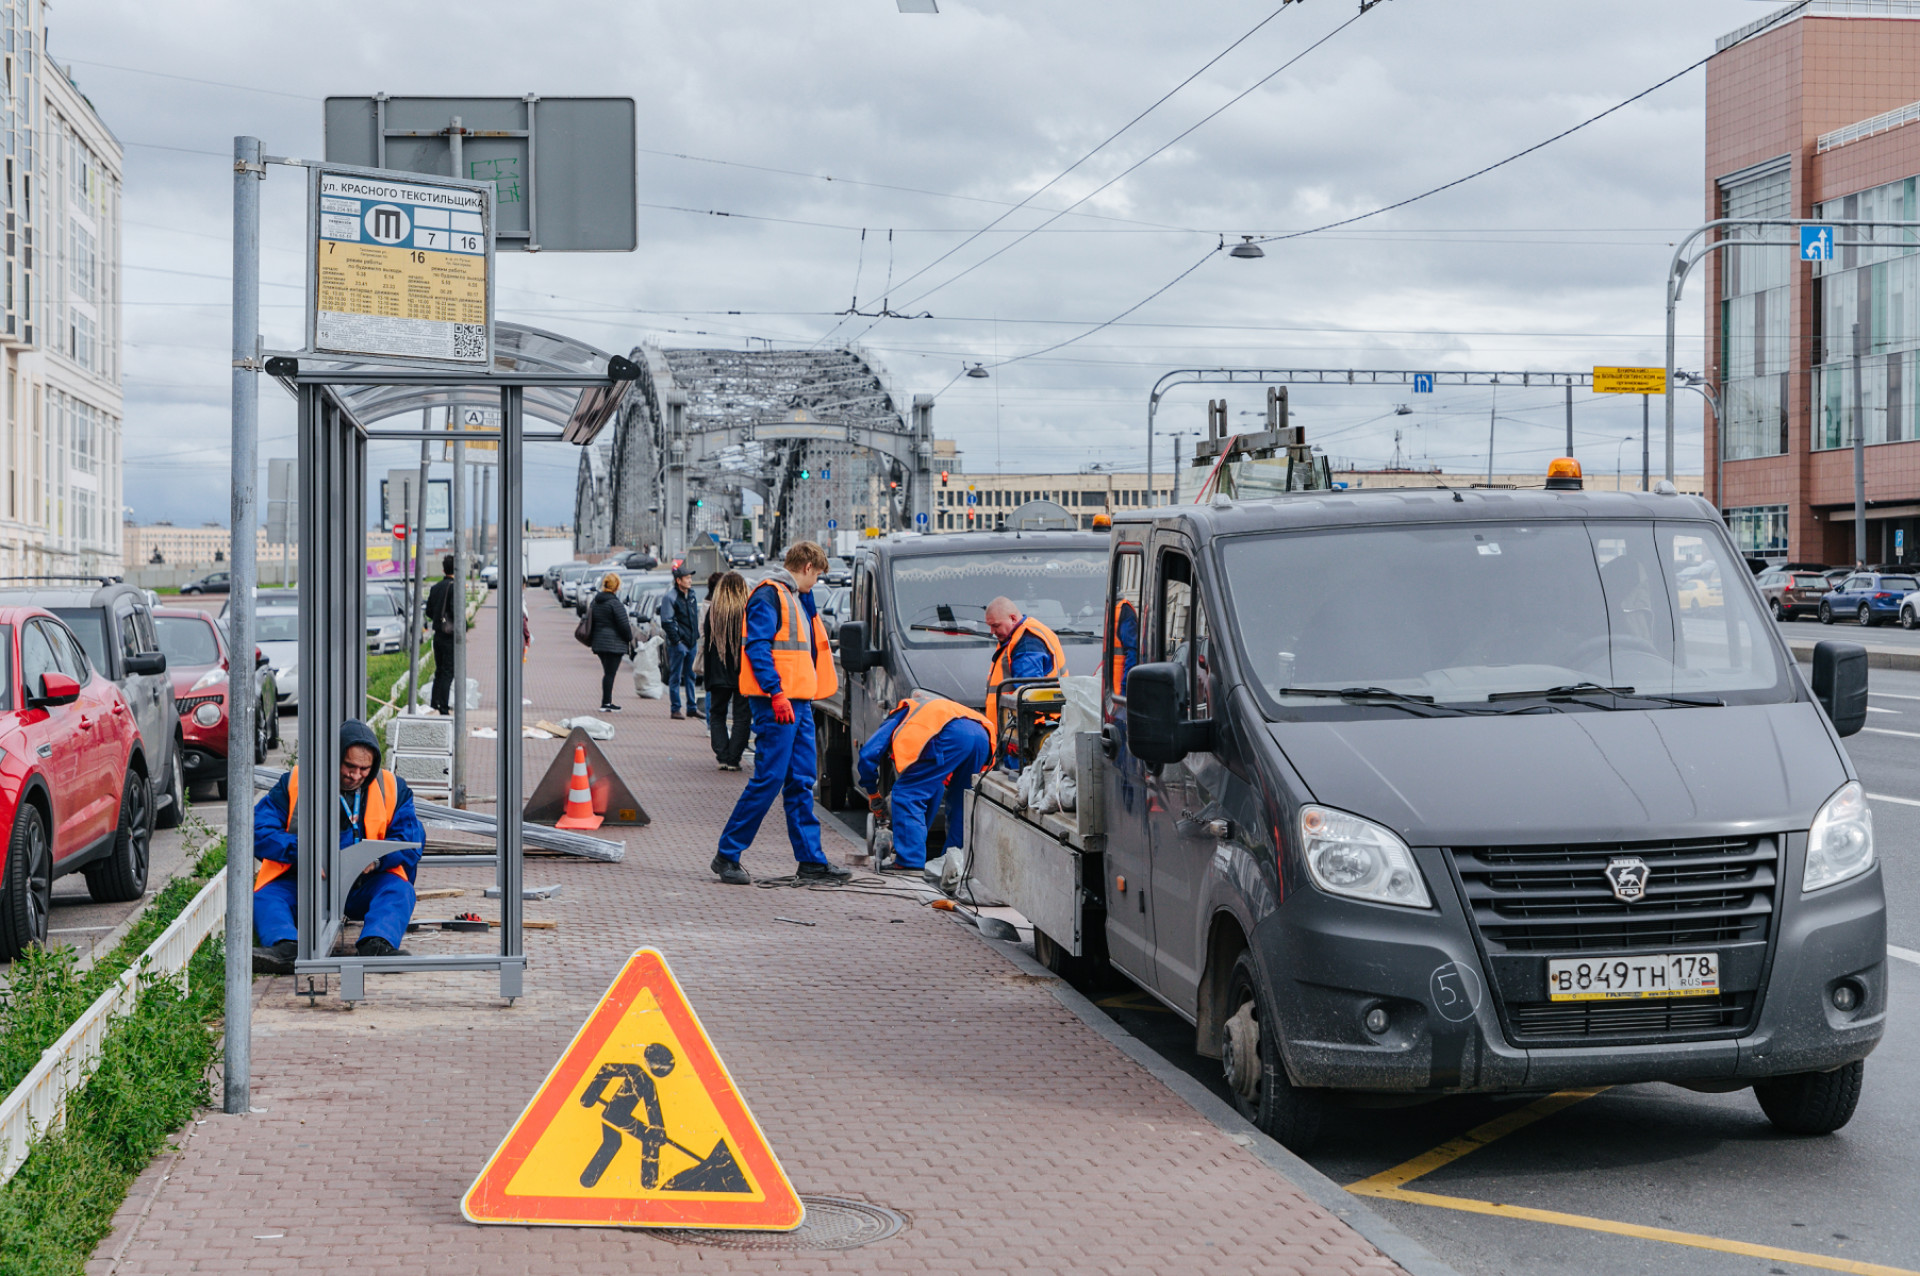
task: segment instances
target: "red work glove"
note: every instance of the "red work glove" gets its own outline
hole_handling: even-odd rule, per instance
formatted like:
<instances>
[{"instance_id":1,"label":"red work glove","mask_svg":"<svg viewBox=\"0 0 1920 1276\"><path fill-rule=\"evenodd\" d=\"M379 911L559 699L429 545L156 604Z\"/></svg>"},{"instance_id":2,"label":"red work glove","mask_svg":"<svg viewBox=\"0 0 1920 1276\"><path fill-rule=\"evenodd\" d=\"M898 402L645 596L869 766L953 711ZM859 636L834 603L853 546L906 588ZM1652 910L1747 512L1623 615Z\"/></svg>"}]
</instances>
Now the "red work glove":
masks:
<instances>
[{"instance_id":1,"label":"red work glove","mask_svg":"<svg viewBox=\"0 0 1920 1276\"><path fill-rule=\"evenodd\" d=\"M771 706L776 723L788 725L795 723L795 712L791 702L784 693L775 693L771 698Z\"/></svg>"}]
</instances>

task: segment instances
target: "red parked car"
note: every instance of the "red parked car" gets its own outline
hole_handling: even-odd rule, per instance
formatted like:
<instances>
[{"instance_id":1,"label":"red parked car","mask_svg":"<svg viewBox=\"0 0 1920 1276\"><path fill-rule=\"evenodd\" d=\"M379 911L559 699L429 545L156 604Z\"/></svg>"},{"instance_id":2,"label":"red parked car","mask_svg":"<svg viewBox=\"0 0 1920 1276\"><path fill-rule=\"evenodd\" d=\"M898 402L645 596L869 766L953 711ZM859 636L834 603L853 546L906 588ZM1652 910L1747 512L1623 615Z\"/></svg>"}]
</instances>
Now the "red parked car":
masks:
<instances>
[{"instance_id":1,"label":"red parked car","mask_svg":"<svg viewBox=\"0 0 1920 1276\"><path fill-rule=\"evenodd\" d=\"M182 762L185 785L190 789L208 785L219 799L225 800L228 747L228 690L229 652L226 631L209 613L189 608L157 608L152 611L159 649L166 655L182 734ZM256 649L256 694L254 763L265 762L268 749L279 745L277 697L271 669L266 666L266 658Z\"/></svg>"},{"instance_id":2,"label":"red parked car","mask_svg":"<svg viewBox=\"0 0 1920 1276\"><path fill-rule=\"evenodd\" d=\"M0 959L12 960L28 946L47 940L52 879L76 871L84 873L89 893L98 901L130 901L145 894L154 811L146 750L120 686L93 669L78 640L63 622L42 607L0 605L0 830L5 830L4 866L0 868Z\"/></svg>"}]
</instances>

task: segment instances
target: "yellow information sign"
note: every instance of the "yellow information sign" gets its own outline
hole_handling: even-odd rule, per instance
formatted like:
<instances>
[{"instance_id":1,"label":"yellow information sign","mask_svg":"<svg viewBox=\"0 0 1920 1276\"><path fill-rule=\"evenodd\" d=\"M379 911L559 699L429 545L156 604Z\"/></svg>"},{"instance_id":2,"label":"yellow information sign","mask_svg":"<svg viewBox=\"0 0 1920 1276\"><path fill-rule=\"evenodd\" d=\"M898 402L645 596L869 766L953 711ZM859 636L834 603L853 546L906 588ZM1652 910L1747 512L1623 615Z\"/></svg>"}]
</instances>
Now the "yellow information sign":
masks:
<instances>
[{"instance_id":1,"label":"yellow information sign","mask_svg":"<svg viewBox=\"0 0 1920 1276\"><path fill-rule=\"evenodd\" d=\"M793 1230L803 1221L804 1208L659 951L644 948L632 956L461 1202L464 1216L476 1223Z\"/></svg>"},{"instance_id":2,"label":"yellow information sign","mask_svg":"<svg viewBox=\"0 0 1920 1276\"><path fill-rule=\"evenodd\" d=\"M311 349L324 352L428 360L486 367L490 360L490 192L487 187L324 171L318 185Z\"/></svg>"},{"instance_id":3,"label":"yellow information sign","mask_svg":"<svg viewBox=\"0 0 1920 1276\"><path fill-rule=\"evenodd\" d=\"M1664 395L1667 390L1665 367L1595 367L1593 369L1593 390L1595 394L1608 393Z\"/></svg>"}]
</instances>

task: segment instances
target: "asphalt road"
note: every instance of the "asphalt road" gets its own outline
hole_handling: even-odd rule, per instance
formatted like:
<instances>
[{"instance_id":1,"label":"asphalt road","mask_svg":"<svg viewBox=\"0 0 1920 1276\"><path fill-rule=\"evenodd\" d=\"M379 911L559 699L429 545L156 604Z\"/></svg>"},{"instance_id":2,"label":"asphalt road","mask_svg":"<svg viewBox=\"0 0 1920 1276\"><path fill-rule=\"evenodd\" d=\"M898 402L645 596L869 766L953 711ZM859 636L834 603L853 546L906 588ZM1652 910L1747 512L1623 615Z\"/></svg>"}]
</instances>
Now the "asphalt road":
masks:
<instances>
[{"instance_id":1,"label":"asphalt road","mask_svg":"<svg viewBox=\"0 0 1920 1276\"><path fill-rule=\"evenodd\" d=\"M1867 1065L1865 1092L1853 1123L1831 1137L1799 1138L1777 1133L1748 1091L1713 1096L1657 1084L1618 1087L1541 1112L1534 1099L1447 1098L1409 1107L1338 1106L1308 1160L1335 1181L1350 1186L1421 1156L1437 1165L1405 1186L1443 1203L1370 1198L1368 1203L1466 1276L1587 1276L1652 1273L1701 1276L1819 1271L1920 1272L1920 1197L1911 1154L1920 1139L1920 931L1920 673L1873 669L1868 727L1847 742L1856 770L1872 797L1877 846L1888 895L1890 943L1912 957L1892 956L1888 1034ZM1085 991L1119 1024L1230 1102L1217 1062L1195 1054L1191 1026L1117 975ZM1854 626L1789 625L1790 636L1855 638ZM1869 642L1920 646L1920 636L1877 628ZM1483 1213L1486 1202L1544 1212L1553 1219ZM1450 1157L1440 1150L1473 1130L1477 1133ZM1479 1129L1500 1117L1510 1132Z\"/></svg>"}]
</instances>

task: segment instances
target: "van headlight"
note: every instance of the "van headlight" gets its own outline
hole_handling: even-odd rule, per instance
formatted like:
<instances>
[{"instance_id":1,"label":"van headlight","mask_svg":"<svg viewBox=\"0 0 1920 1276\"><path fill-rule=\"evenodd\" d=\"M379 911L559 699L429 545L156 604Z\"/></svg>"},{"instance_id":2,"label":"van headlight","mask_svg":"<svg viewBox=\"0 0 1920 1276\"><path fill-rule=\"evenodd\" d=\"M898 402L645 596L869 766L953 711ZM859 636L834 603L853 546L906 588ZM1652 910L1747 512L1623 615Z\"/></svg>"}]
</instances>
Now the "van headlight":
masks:
<instances>
[{"instance_id":1,"label":"van headlight","mask_svg":"<svg viewBox=\"0 0 1920 1276\"><path fill-rule=\"evenodd\" d=\"M1305 857L1312 878L1321 889L1339 895L1406 907L1431 908L1431 902L1421 874L1406 844L1391 829L1344 812L1311 805L1301 808L1300 826Z\"/></svg>"},{"instance_id":2,"label":"van headlight","mask_svg":"<svg viewBox=\"0 0 1920 1276\"><path fill-rule=\"evenodd\" d=\"M1866 872L1875 863L1871 812L1861 783L1854 781L1843 786L1823 806L1813 820L1809 834L1806 866L1803 877L1803 890L1812 891L1850 879Z\"/></svg>"}]
</instances>

